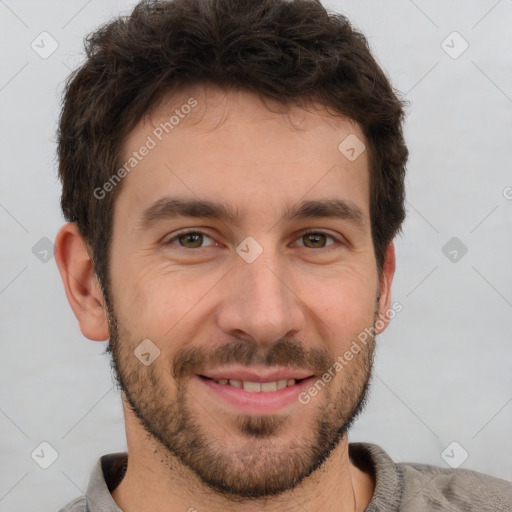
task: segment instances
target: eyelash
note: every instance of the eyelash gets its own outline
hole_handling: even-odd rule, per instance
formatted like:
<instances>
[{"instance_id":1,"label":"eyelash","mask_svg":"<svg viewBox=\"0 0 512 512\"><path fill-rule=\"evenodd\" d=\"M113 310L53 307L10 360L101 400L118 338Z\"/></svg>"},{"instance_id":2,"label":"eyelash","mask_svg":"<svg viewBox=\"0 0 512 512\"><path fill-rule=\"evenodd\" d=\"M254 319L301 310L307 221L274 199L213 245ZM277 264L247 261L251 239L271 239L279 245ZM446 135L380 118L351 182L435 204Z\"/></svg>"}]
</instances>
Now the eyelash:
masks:
<instances>
[{"instance_id":1,"label":"eyelash","mask_svg":"<svg viewBox=\"0 0 512 512\"><path fill-rule=\"evenodd\" d=\"M335 242L324 247L316 248L316 250L322 249L327 250L338 243L339 245L344 243L342 239L339 239L333 235L321 230L317 230L313 228L309 228L301 233L297 238L297 240L307 235L312 234L319 234L324 235L329 238ZM203 249L206 247L190 248L184 247L177 244L171 243L174 241L186 235L191 234L200 234L213 240L213 238L208 235L204 232L199 230L189 229L178 233L163 244L166 245L177 245L179 248L187 250L199 249ZM300 246L300 247L308 249L308 247L304 246Z\"/></svg>"}]
</instances>

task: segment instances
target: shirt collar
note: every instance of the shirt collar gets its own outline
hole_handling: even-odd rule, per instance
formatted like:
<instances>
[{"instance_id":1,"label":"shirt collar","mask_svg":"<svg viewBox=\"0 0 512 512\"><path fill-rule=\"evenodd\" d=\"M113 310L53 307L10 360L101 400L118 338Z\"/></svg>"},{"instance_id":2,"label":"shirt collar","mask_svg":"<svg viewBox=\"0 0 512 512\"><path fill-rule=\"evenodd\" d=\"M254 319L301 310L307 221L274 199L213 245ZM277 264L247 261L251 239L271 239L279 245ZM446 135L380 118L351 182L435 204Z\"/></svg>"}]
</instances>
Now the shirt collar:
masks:
<instances>
[{"instance_id":1,"label":"shirt collar","mask_svg":"<svg viewBox=\"0 0 512 512\"><path fill-rule=\"evenodd\" d=\"M349 456L354 464L362 470L373 474L375 481L375 488L372 498L364 512L380 512L383 510L399 510L404 490L404 478L403 473L399 466L395 463L385 451L377 445L369 443L349 443Z\"/></svg>"},{"instance_id":2,"label":"shirt collar","mask_svg":"<svg viewBox=\"0 0 512 512\"><path fill-rule=\"evenodd\" d=\"M119 483L124 475L126 468L128 457L127 452L118 452L101 456L97 461L91 473L87 489L86 498L86 512L122 512L112 497L111 493Z\"/></svg>"}]
</instances>

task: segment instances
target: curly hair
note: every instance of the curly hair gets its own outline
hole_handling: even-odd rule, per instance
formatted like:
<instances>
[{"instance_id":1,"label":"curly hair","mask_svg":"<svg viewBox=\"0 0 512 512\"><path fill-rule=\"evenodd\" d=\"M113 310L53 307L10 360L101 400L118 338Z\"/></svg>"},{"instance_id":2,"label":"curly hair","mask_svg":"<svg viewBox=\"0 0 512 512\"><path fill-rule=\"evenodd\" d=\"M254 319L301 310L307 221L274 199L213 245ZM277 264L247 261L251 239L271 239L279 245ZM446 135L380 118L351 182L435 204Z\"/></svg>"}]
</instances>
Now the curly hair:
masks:
<instances>
[{"instance_id":1,"label":"curly hair","mask_svg":"<svg viewBox=\"0 0 512 512\"><path fill-rule=\"evenodd\" d=\"M387 247L400 230L405 216L405 169L408 153L402 130L405 102L399 99L389 80L372 55L367 40L342 14L329 12L316 0L144 0L138 4L129 16L121 16L100 27L85 39L86 58L84 63L70 75L65 85L58 131L59 177L62 183L61 207L66 220L75 223L90 248L95 271L105 296L109 286L108 266L115 200L122 187L122 183L101 200L92 192L105 183L119 166L120 150L125 137L167 97L179 89L198 84L212 84L224 89L241 89L255 93L261 97L275 99L284 105L305 105L317 100L339 115L357 122L364 134L370 165L370 214L373 246L378 270L382 271Z\"/></svg>"}]
</instances>

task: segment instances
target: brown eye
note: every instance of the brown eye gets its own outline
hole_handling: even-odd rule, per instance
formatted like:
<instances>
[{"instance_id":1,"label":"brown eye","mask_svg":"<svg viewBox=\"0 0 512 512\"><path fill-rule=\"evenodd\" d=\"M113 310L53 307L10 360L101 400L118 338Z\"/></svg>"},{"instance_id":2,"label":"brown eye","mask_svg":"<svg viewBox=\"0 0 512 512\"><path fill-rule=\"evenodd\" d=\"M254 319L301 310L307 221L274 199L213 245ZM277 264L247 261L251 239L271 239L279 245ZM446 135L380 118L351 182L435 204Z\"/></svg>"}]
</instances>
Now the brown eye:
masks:
<instances>
[{"instance_id":1,"label":"brown eye","mask_svg":"<svg viewBox=\"0 0 512 512\"><path fill-rule=\"evenodd\" d=\"M208 245L215 245L214 243L210 243L203 245L207 240L213 241L210 237L201 232L191 231L179 234L166 242L166 245L177 245L180 247L188 249L195 249L204 247Z\"/></svg>"},{"instance_id":2,"label":"brown eye","mask_svg":"<svg viewBox=\"0 0 512 512\"><path fill-rule=\"evenodd\" d=\"M309 247L314 248L323 247L325 243L326 235L319 233L315 234L308 234L303 237L306 246Z\"/></svg>"},{"instance_id":3,"label":"brown eye","mask_svg":"<svg viewBox=\"0 0 512 512\"><path fill-rule=\"evenodd\" d=\"M181 245L188 248L199 248L202 244L203 238L202 234L198 233L189 233L179 236L178 240Z\"/></svg>"},{"instance_id":4,"label":"brown eye","mask_svg":"<svg viewBox=\"0 0 512 512\"><path fill-rule=\"evenodd\" d=\"M335 240L332 236L326 233L320 232L315 232L311 231L302 235L299 240L301 240L303 243L302 247L313 248L324 248L330 245L333 245L333 243L328 243L328 240Z\"/></svg>"}]
</instances>

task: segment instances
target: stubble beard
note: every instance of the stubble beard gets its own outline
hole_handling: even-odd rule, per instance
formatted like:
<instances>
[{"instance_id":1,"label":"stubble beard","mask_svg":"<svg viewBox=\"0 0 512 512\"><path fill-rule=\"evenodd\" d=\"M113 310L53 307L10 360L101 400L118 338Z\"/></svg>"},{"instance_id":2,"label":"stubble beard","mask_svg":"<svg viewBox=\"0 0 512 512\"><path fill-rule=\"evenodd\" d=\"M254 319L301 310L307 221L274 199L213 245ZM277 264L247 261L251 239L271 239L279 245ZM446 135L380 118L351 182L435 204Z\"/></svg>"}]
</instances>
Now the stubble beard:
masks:
<instances>
[{"instance_id":1,"label":"stubble beard","mask_svg":"<svg viewBox=\"0 0 512 512\"><path fill-rule=\"evenodd\" d=\"M245 415L226 417L226 425L213 424L212 417L198 403L188 390L188 378L176 379L176 390L169 389L166 380L173 372L156 362L149 366L142 365L132 352L138 344L126 330L121 334L118 319L113 308L109 308L110 342L106 352L111 354L111 365L118 388L132 411L149 437L156 441L162 462L173 472L185 467L195 473L202 483L218 495L234 501L244 501L276 496L294 488L321 467L366 405L372 376L375 335L370 335L364 347L319 394L318 399L301 406L299 413L288 417L283 415L255 416ZM283 437L291 423L307 425L300 432L305 432L302 437L283 442ZM258 348L254 346L252 351L245 351L246 343L238 341L238 347L253 361ZM289 346L301 351L302 347L285 341L280 346L280 357L284 357ZM212 436L213 429L222 431L223 439ZM323 365L329 359L334 364L331 354L324 353ZM248 362L247 358L241 356L237 362ZM375 327L376 310L372 321ZM264 359L271 364L272 357ZM293 357L298 358L295 350Z\"/></svg>"}]
</instances>

